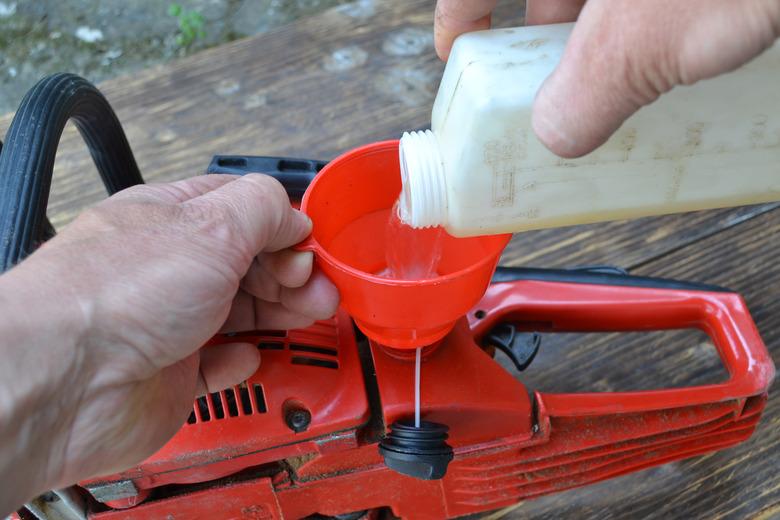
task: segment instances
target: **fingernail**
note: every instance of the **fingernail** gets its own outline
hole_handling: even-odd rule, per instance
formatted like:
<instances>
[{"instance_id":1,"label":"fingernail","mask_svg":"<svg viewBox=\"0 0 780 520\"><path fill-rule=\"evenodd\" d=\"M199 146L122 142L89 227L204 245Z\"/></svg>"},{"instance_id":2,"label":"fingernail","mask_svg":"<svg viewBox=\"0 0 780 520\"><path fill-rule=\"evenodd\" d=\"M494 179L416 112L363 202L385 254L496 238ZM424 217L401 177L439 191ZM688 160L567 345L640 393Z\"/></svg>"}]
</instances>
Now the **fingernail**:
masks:
<instances>
[{"instance_id":1,"label":"fingernail","mask_svg":"<svg viewBox=\"0 0 780 520\"><path fill-rule=\"evenodd\" d=\"M570 150L576 149L576 141L564 131L558 121L552 121L548 115L543 113L536 113L532 119L532 126L535 134L544 145L554 153L561 156L566 157L571 153Z\"/></svg>"},{"instance_id":2,"label":"fingernail","mask_svg":"<svg viewBox=\"0 0 780 520\"><path fill-rule=\"evenodd\" d=\"M310 233L313 228L313 223L310 217L306 214L299 210L295 210L295 212L299 215L298 219L299 218L303 219L305 223L304 225L306 230L307 230L307 234Z\"/></svg>"},{"instance_id":3,"label":"fingernail","mask_svg":"<svg viewBox=\"0 0 780 520\"><path fill-rule=\"evenodd\" d=\"M313 252L307 251L297 251L294 255L292 261L295 265L294 266L295 269L304 270L310 271L313 264L314 258Z\"/></svg>"},{"instance_id":4,"label":"fingernail","mask_svg":"<svg viewBox=\"0 0 780 520\"><path fill-rule=\"evenodd\" d=\"M274 275L277 280L282 287L282 291L286 288L296 288L301 287L306 284L310 277L313 269L314 257L313 253L309 251L304 251L286 250L275 256L274 261L278 263L273 267Z\"/></svg>"},{"instance_id":5,"label":"fingernail","mask_svg":"<svg viewBox=\"0 0 780 520\"><path fill-rule=\"evenodd\" d=\"M552 152L563 157L571 157L577 154L577 141L570 134L565 127L565 123L558 113L558 108L551 100L550 89L554 90L554 72L542 85L537 94L534 104L532 116L532 128L538 139Z\"/></svg>"}]
</instances>

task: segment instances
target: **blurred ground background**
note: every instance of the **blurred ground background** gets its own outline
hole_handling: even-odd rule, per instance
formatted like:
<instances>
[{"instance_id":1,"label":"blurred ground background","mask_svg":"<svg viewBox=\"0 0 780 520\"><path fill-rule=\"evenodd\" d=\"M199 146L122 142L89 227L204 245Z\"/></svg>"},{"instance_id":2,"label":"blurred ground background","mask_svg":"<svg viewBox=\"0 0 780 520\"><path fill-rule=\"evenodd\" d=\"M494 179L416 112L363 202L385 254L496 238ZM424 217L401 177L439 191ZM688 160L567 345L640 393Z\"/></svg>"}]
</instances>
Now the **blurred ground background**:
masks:
<instances>
[{"instance_id":1,"label":"blurred ground background","mask_svg":"<svg viewBox=\"0 0 780 520\"><path fill-rule=\"evenodd\" d=\"M51 73L63 71L78 73L94 82L138 70L229 41L263 32L301 17L313 14L348 0L26 0L0 0L0 114L14 111L25 93L39 78Z\"/></svg>"}]
</instances>

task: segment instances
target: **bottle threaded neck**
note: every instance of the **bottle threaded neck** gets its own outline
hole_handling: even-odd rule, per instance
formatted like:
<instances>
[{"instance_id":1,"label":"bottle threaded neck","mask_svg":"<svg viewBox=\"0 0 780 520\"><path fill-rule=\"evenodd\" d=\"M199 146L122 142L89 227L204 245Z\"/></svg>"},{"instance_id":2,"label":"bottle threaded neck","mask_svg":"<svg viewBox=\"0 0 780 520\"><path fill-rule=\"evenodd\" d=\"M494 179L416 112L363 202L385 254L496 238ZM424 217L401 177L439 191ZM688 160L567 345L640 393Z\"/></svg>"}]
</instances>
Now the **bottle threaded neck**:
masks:
<instances>
[{"instance_id":1,"label":"bottle threaded neck","mask_svg":"<svg viewBox=\"0 0 780 520\"><path fill-rule=\"evenodd\" d=\"M414 228L420 228L438 226L445 224L447 215L447 197L444 165L437 136L430 130L403 133L399 147L402 189L399 207L399 214L402 221Z\"/></svg>"}]
</instances>

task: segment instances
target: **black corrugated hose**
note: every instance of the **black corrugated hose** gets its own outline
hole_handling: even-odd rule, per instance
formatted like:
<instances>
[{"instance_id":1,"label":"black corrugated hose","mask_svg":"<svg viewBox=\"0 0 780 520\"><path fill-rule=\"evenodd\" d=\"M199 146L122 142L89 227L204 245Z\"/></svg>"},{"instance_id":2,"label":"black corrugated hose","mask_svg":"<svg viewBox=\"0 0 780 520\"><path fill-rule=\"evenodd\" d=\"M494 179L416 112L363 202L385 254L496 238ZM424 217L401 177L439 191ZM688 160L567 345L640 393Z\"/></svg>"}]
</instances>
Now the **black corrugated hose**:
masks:
<instances>
[{"instance_id":1,"label":"black corrugated hose","mask_svg":"<svg viewBox=\"0 0 780 520\"><path fill-rule=\"evenodd\" d=\"M10 126L0 153L0 272L7 270L34 251L37 246L52 235L54 231L46 216L56 150L66 122L72 120L86 143L109 195L143 181L126 137L117 117L104 96L93 84L75 74L59 73L42 79L26 94Z\"/></svg>"}]
</instances>

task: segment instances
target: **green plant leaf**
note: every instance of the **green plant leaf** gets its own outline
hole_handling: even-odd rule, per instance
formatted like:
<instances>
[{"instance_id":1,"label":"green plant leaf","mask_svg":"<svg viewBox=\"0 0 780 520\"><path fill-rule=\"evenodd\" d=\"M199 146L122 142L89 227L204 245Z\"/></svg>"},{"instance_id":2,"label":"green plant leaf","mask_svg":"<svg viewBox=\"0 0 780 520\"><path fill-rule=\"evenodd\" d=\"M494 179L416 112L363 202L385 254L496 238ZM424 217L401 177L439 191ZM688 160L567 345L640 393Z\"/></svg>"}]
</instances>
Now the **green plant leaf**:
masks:
<instances>
[{"instance_id":1,"label":"green plant leaf","mask_svg":"<svg viewBox=\"0 0 780 520\"><path fill-rule=\"evenodd\" d=\"M188 48L194 43L196 39L202 39L206 38L205 23L205 17L199 12L195 10L187 10L177 3L169 4L168 11L169 15L177 17L178 23L178 30L175 39L178 46L182 48Z\"/></svg>"}]
</instances>

